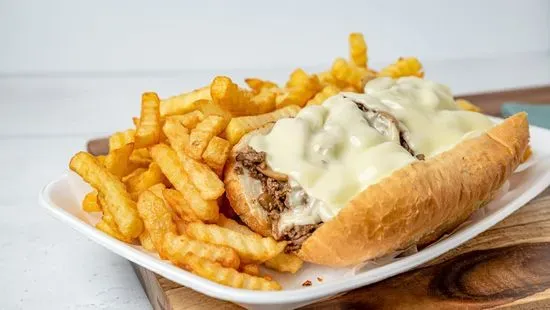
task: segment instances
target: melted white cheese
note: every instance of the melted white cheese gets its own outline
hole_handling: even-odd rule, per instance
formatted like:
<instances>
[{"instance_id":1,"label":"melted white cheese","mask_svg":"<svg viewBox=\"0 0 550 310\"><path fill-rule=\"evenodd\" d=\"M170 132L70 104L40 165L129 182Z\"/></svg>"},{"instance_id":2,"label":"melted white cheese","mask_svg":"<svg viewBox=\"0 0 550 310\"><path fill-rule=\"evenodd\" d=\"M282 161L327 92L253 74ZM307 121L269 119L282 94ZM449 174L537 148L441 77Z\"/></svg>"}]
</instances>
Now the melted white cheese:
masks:
<instances>
[{"instance_id":1,"label":"melted white cheese","mask_svg":"<svg viewBox=\"0 0 550 310\"><path fill-rule=\"evenodd\" d=\"M252 136L249 143L253 150L267 152L267 162L273 170L289 175L293 189L303 188L310 200L304 205L293 205L293 209L282 214L278 224L280 230L293 225L313 224L330 220L356 195L372 184L376 183L396 170L405 166L417 159L401 146L398 131L389 129L387 136L381 134L369 124L355 102L359 102L370 110L389 113L399 121L399 127L406 132L408 145L417 154L423 154L428 158L451 148L463 139L478 135L494 125L487 117L478 113L459 110L448 88L434 82L412 77L397 79L381 78L370 81L365 87L365 94L344 93L331 97L321 105L307 107L301 110L295 118L278 120L269 134ZM299 194L297 189L293 194Z\"/></svg>"}]
</instances>

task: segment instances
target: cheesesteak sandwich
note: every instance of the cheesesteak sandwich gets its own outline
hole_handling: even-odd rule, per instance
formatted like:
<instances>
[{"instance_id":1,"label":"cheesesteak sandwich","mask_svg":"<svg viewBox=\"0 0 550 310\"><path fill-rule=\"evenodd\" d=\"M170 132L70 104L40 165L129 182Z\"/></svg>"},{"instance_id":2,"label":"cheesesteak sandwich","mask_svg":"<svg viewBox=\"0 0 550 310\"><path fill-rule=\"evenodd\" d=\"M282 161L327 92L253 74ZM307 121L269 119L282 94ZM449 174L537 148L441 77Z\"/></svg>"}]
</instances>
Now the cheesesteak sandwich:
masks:
<instances>
[{"instance_id":1,"label":"cheesesteak sandwich","mask_svg":"<svg viewBox=\"0 0 550 310\"><path fill-rule=\"evenodd\" d=\"M530 139L526 114L516 114L496 126L484 114L459 110L449 89L437 83L412 77L398 79L378 78L367 83L364 94L341 93L326 100L323 104L304 107L295 118L287 118L248 134L233 148L231 157L226 166L225 177L227 196L234 210L249 227L260 234L289 242L285 250L310 262L333 266L349 266L415 245L424 245L436 240L462 223L500 188L519 164Z\"/></svg>"}]
</instances>

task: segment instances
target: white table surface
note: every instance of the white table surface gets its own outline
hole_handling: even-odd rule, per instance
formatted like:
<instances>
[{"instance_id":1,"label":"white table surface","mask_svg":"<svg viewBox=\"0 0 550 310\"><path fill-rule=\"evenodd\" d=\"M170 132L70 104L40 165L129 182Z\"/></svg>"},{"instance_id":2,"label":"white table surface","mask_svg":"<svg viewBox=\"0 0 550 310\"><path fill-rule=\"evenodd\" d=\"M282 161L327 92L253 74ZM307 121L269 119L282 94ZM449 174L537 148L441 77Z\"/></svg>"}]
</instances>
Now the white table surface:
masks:
<instances>
[{"instance_id":1,"label":"white table surface","mask_svg":"<svg viewBox=\"0 0 550 310\"><path fill-rule=\"evenodd\" d=\"M87 140L131 126L131 117L138 114L140 93L146 90L154 90L165 96L206 84L210 81L213 72L183 72L108 76L69 75L65 76L0 76L0 130L2 175L0 185L0 309L151 309L150 305L129 263L125 260L84 238L46 214L37 204L37 193L47 182L65 171L71 155L84 148ZM467 93L550 84L550 54L520 54L504 59L459 60L425 64L428 78L446 83L457 93ZM248 76L261 76L283 81L290 68L283 70L257 71L248 74L239 70L223 72L239 79Z\"/></svg>"}]
</instances>

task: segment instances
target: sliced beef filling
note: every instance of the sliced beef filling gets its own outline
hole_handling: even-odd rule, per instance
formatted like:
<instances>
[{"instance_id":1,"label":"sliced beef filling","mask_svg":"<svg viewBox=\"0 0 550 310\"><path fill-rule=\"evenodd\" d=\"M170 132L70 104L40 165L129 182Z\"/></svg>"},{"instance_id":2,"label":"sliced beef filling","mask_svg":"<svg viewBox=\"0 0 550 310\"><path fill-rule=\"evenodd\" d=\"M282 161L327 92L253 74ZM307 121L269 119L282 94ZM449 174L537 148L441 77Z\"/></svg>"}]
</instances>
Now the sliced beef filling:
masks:
<instances>
[{"instance_id":1,"label":"sliced beef filling","mask_svg":"<svg viewBox=\"0 0 550 310\"><path fill-rule=\"evenodd\" d=\"M404 129L402 127L397 119L389 113L382 111L376 111L367 107L360 102L356 101L351 98L347 98L352 100L363 113L365 118L371 127L372 127L381 134L396 140L399 139L400 145L419 160L424 160L425 156L422 154L416 154L407 141L408 139L408 132Z\"/></svg>"},{"instance_id":2,"label":"sliced beef filling","mask_svg":"<svg viewBox=\"0 0 550 310\"><path fill-rule=\"evenodd\" d=\"M288 182L287 176L276 172L270 169L266 163L266 156L265 152L258 152L249 147L238 153L236 157L237 165L235 169L238 174L243 174L245 169L251 177L260 181L262 185L262 193L256 198L258 202L268 213L271 224L273 236L278 240L287 240L288 244L285 250L287 252L294 252L300 249L301 245L322 223L311 225L295 225L283 231L278 231L278 222L281 213L292 208L289 199L291 188ZM307 195L303 195L304 203L307 203Z\"/></svg>"}]
</instances>

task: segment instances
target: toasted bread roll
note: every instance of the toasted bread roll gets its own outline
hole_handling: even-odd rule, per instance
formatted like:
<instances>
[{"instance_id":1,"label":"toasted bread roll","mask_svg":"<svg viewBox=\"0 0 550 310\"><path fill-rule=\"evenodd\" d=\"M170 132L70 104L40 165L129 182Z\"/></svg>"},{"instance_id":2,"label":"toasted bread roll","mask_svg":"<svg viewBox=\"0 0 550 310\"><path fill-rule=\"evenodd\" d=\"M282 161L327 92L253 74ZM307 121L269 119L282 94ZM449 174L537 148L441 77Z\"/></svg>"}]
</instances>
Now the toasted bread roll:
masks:
<instances>
[{"instance_id":1,"label":"toasted bread roll","mask_svg":"<svg viewBox=\"0 0 550 310\"><path fill-rule=\"evenodd\" d=\"M332 266L350 266L416 244L425 244L433 241L462 223L500 188L520 163L529 139L528 121L526 113L518 113L480 136L462 141L449 150L422 161L416 161L396 171L359 193L332 219L322 224L302 245L296 254L305 261ZM267 212L255 201L262 191L260 182L244 174L235 173L236 153L246 147L251 134L267 134L272 127L268 126L247 135L234 147L225 172L225 180L227 195L235 211L250 228L265 236L272 236L271 225Z\"/></svg>"}]
</instances>

